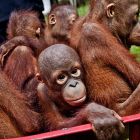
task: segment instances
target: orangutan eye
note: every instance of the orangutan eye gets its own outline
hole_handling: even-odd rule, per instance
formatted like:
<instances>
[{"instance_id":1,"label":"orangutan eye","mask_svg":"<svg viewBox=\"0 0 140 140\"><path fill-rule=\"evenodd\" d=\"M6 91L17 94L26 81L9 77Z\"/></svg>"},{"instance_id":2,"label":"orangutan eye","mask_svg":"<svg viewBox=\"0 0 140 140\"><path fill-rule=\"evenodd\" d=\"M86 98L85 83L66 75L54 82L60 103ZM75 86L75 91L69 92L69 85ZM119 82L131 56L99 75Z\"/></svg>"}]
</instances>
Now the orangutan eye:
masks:
<instances>
[{"instance_id":1,"label":"orangutan eye","mask_svg":"<svg viewBox=\"0 0 140 140\"><path fill-rule=\"evenodd\" d=\"M66 76L62 74L61 74L59 75L58 76L56 82L59 84L64 84L67 80L67 76Z\"/></svg>"},{"instance_id":2,"label":"orangutan eye","mask_svg":"<svg viewBox=\"0 0 140 140\"><path fill-rule=\"evenodd\" d=\"M64 75L59 75L58 78L59 80L63 80L65 77Z\"/></svg>"},{"instance_id":3,"label":"orangutan eye","mask_svg":"<svg viewBox=\"0 0 140 140\"><path fill-rule=\"evenodd\" d=\"M72 14L71 16L70 14L69 21L72 26L73 24L77 18L78 17L74 14Z\"/></svg>"},{"instance_id":4,"label":"orangutan eye","mask_svg":"<svg viewBox=\"0 0 140 140\"><path fill-rule=\"evenodd\" d=\"M73 23L74 23L76 19L74 18L73 17L70 21L70 24L73 25Z\"/></svg>"},{"instance_id":5,"label":"orangutan eye","mask_svg":"<svg viewBox=\"0 0 140 140\"><path fill-rule=\"evenodd\" d=\"M80 69L74 68L71 73L73 77L79 77L81 73L81 71L79 70Z\"/></svg>"}]
</instances>

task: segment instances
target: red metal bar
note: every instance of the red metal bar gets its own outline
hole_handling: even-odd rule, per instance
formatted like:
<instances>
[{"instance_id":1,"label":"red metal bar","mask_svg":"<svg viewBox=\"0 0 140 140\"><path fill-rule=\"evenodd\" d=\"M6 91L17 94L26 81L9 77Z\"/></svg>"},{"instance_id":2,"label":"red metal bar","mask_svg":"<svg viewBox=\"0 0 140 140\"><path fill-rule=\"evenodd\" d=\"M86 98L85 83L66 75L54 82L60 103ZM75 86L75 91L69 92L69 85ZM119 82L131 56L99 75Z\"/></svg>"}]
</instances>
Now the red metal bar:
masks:
<instances>
[{"instance_id":1,"label":"red metal bar","mask_svg":"<svg viewBox=\"0 0 140 140\"><path fill-rule=\"evenodd\" d=\"M47 139L59 137L67 135L69 135L77 133L84 132L92 130L92 125L90 124L84 124L86 125L82 125L78 126L65 129L61 130L53 131L40 134L29 136L17 138L12 138L8 140L32 140L37 139L35 140L39 139L37 140L43 139ZM123 121L124 119L123 123L129 123L136 122L135 125L133 125L130 131L130 140L140 140L139 137L140 139L140 122L138 125L137 122L138 121L140 120L140 114L136 114L136 115L127 116L123 117Z\"/></svg>"},{"instance_id":2,"label":"red metal bar","mask_svg":"<svg viewBox=\"0 0 140 140\"><path fill-rule=\"evenodd\" d=\"M54 138L62 136L69 135L77 133L84 132L92 130L92 125L90 124L84 124L86 125L82 125L78 126L65 129L61 130L53 131L45 133L35 135L23 137L17 138L12 138L9 140L29 140L33 139L31 140L36 139L45 139Z\"/></svg>"},{"instance_id":3,"label":"red metal bar","mask_svg":"<svg viewBox=\"0 0 140 140\"><path fill-rule=\"evenodd\" d=\"M128 123L140 120L140 114L137 114L133 115L122 117L123 119L123 123Z\"/></svg>"}]
</instances>

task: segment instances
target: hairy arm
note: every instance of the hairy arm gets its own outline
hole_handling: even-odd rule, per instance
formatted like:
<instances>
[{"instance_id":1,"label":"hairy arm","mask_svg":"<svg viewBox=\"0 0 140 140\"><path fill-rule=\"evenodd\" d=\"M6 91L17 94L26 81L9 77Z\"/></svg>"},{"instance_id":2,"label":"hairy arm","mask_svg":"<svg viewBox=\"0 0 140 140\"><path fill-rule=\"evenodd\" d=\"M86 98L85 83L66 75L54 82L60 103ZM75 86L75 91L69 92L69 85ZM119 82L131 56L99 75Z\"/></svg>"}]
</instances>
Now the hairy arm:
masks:
<instances>
[{"instance_id":1,"label":"hairy arm","mask_svg":"<svg viewBox=\"0 0 140 140\"><path fill-rule=\"evenodd\" d=\"M82 50L90 50L92 56L92 53L96 59L97 58L104 62L106 64L117 69L117 70L123 74L132 86L135 89L138 85L140 81L140 65L136 60L134 56L123 46L118 42L116 38L101 25L96 23L85 23L84 25L83 23L83 28L81 32L81 35L79 43L77 47L78 51L82 46L81 45L87 46Z\"/></svg>"},{"instance_id":2,"label":"hairy arm","mask_svg":"<svg viewBox=\"0 0 140 140\"><path fill-rule=\"evenodd\" d=\"M10 82L8 78L6 78L6 75L2 74L2 70L0 76L1 81L0 94L0 106L8 113L10 117L12 117L16 123L24 133L28 133L39 132L41 126L40 125L41 120L41 116L37 113L29 109L28 105L25 100L24 95L14 88L14 85Z\"/></svg>"},{"instance_id":3,"label":"hairy arm","mask_svg":"<svg viewBox=\"0 0 140 140\"><path fill-rule=\"evenodd\" d=\"M119 43L118 42L115 37L105 29L102 25L95 23L85 23L81 32L79 43L77 46L77 49L85 66L85 68L89 69L91 68L92 69L90 74L94 73L95 74L100 74L100 75L89 75L95 77L95 82L92 81L91 87L89 88L92 88L94 83L96 88L96 82L101 82L103 81L98 78L100 78L101 73L103 80L109 79L107 78L109 77L104 77L104 72L106 69L105 65L108 68L112 68L113 69L108 69L105 74L107 76L110 71L112 71L112 76L114 71L118 72L122 74L122 78L127 79L133 89L133 91L129 97L126 96L125 93L121 93L122 95L124 94L123 98L126 99L123 103L118 103L116 99L116 104L114 103L115 107L115 109L119 115L123 116L127 114L127 115L132 114L132 112L138 113L140 105L139 107L140 85L139 87L140 79L140 65L136 60L134 56L123 46ZM122 90L117 88L117 84L114 84L115 79L111 79L113 82L109 85L110 87L109 88L107 84L106 86L104 81L104 85L102 93L100 93L101 97L105 95L106 100L109 100L109 105L113 98L112 104L115 100L111 95L116 95L113 93L117 93L117 91ZM99 67L100 73L96 72L96 67ZM121 88L125 88L122 83ZM99 62L103 63L104 65L100 65ZM123 97L121 96L120 96L119 100ZM87 76L89 71L87 70ZM94 64L91 66L92 62ZM112 97L112 99L111 100L110 96ZM116 88L116 92L114 92L115 90ZM98 94L97 92L96 90L96 94ZM115 77L110 77L113 78ZM109 90L106 89L108 88ZM106 91L106 96L105 94Z\"/></svg>"},{"instance_id":4,"label":"hairy arm","mask_svg":"<svg viewBox=\"0 0 140 140\"><path fill-rule=\"evenodd\" d=\"M134 113L132 113L134 109L135 113L135 114L136 114L140 113L140 83L135 90L134 89L133 94L131 94L127 100L125 102L121 103L118 104L117 109L118 111L116 112L119 112L119 115L124 116L125 116L127 112L127 115L133 115Z\"/></svg>"},{"instance_id":5,"label":"hairy arm","mask_svg":"<svg viewBox=\"0 0 140 140\"><path fill-rule=\"evenodd\" d=\"M37 90L35 89L31 91L27 88L33 87L35 82L36 85L36 83L35 79L33 84L33 82L29 82L33 79L34 79L36 72L37 74L37 60L34 56L30 47L21 45L22 46L17 46L10 54L6 60L5 64L4 65L3 70L9 78L15 85L19 90L27 91L28 93L28 91L33 92Z\"/></svg>"},{"instance_id":6,"label":"hairy arm","mask_svg":"<svg viewBox=\"0 0 140 140\"><path fill-rule=\"evenodd\" d=\"M24 36L17 36L9 40L0 46L0 55L1 67L5 66L4 65L4 61L6 56L18 46L27 46L31 49L32 49L33 52L36 57L40 51L46 47L45 45L45 41L44 39L40 40L36 39L37 38L32 38L26 35Z\"/></svg>"},{"instance_id":7,"label":"hairy arm","mask_svg":"<svg viewBox=\"0 0 140 140\"><path fill-rule=\"evenodd\" d=\"M49 124L49 129L51 130L55 130L59 129L72 127L74 126L81 125L87 123L92 123L93 130L96 135L99 138L97 139L107 140L114 137L118 137L118 135L122 133L124 129L124 125L122 123L122 118L116 113L112 110L108 109L93 102L86 105L77 111L74 117L70 117L68 118L63 115L59 110L56 104L49 97L48 95L47 97L48 92L46 89L44 84L42 83L41 82L38 86L38 91L41 102L44 109L45 115L47 119L47 124Z\"/></svg>"}]
</instances>

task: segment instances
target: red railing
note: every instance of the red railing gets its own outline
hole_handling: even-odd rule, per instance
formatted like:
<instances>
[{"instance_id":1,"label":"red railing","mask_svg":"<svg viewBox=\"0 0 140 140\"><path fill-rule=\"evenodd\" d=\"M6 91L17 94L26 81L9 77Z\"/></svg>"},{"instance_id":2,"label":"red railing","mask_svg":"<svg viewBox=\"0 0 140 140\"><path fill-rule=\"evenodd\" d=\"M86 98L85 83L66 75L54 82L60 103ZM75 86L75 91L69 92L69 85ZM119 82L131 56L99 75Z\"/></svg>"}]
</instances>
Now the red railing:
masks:
<instances>
[{"instance_id":1,"label":"red railing","mask_svg":"<svg viewBox=\"0 0 140 140\"><path fill-rule=\"evenodd\" d=\"M47 139L51 139L61 137L72 135L78 134L79 133L83 133L89 131L93 130L92 129L92 125L90 124L87 124L78 126L70 128L69 128L62 130L53 131L39 134L30 136L23 137L17 138L12 138L8 140L36 140ZM130 125L130 131L129 131L130 133L129 140L140 140L140 114L136 114L136 115L127 116L123 117L123 123L126 124L124 123L129 123Z\"/></svg>"}]
</instances>

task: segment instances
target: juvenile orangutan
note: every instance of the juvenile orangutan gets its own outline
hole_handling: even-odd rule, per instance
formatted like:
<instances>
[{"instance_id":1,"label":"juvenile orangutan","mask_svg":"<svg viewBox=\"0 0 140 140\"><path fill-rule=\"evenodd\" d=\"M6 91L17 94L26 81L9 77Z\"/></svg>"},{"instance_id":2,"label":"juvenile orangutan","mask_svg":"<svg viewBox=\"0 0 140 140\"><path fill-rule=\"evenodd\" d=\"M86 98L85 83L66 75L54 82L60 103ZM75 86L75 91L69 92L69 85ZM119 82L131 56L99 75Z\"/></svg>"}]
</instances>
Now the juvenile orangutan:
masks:
<instances>
[{"instance_id":1,"label":"juvenile orangutan","mask_svg":"<svg viewBox=\"0 0 140 140\"><path fill-rule=\"evenodd\" d=\"M83 82L83 74L84 74L80 60L78 55L73 49L68 46L61 44L56 44L44 50L40 55L38 60L39 72L36 76L37 80L40 82L38 86L38 95L40 99L40 102L43 108L43 112L46 119L46 127L50 130L55 130L79 125L87 123L92 123L93 129L98 139L105 140L118 137L122 132L124 128L121 117L112 110L108 109L89 100L87 92ZM77 137L74 139L78 139ZM94 139L95 137L91 138ZM85 137L88 138L88 136Z\"/></svg>"}]
</instances>

